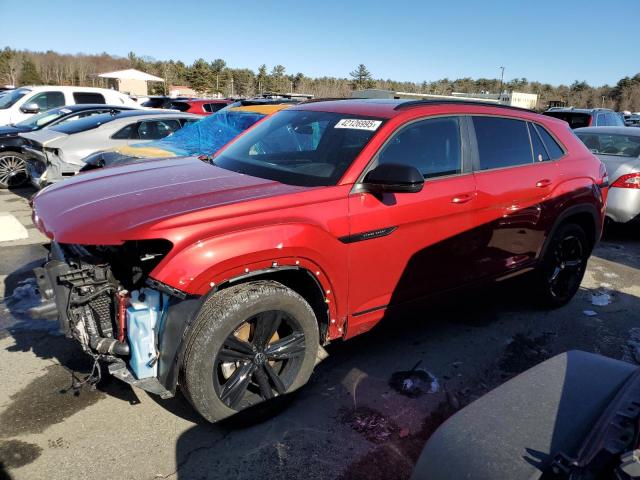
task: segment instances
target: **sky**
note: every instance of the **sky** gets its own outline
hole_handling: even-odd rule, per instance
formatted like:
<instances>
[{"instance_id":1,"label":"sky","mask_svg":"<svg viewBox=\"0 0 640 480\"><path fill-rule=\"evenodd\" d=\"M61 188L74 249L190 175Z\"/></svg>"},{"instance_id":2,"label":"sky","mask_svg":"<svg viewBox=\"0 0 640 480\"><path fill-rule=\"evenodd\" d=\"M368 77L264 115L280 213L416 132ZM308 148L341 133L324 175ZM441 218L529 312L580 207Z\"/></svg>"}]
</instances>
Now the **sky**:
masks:
<instances>
[{"instance_id":1,"label":"sky","mask_svg":"<svg viewBox=\"0 0 640 480\"><path fill-rule=\"evenodd\" d=\"M437 1L286 0L243 1L191 0L106 0L0 0L0 10L5 21L0 32L0 46L41 51L52 50L62 53L108 53L125 57L129 51L163 60L181 60L188 64L201 57L208 61L222 57L230 67L257 69L263 62L270 68L281 63L291 75L300 72L312 77L327 76L346 77L360 63L365 64L375 78L420 82L448 78L499 78L501 65L505 67L505 80L521 77L555 85L584 80L593 85L615 84L620 78L640 73L636 42L631 40L640 20L640 0L533 0Z\"/></svg>"}]
</instances>

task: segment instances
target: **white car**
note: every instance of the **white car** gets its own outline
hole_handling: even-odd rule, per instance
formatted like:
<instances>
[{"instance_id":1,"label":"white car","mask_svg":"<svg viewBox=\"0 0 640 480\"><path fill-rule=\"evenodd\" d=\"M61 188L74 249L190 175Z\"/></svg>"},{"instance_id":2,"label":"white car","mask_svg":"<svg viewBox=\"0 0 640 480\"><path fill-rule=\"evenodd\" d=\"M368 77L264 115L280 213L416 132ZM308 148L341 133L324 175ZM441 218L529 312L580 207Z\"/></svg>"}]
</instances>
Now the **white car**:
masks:
<instances>
[{"instance_id":1,"label":"white car","mask_svg":"<svg viewBox=\"0 0 640 480\"><path fill-rule=\"evenodd\" d=\"M18 123L37 113L63 106L79 104L99 104L120 105L135 108L141 107L127 95L114 90L89 87L57 86L25 86L7 92L0 96L0 126Z\"/></svg>"},{"instance_id":2,"label":"white car","mask_svg":"<svg viewBox=\"0 0 640 480\"><path fill-rule=\"evenodd\" d=\"M39 188L77 174L84 165L84 158L97 151L127 145L148 142L166 137L189 123L195 122L203 118L197 115L177 112L172 110L159 110L132 110L99 114L36 131L19 134L26 140L21 150L27 158L27 170L33 185Z\"/></svg>"}]
</instances>

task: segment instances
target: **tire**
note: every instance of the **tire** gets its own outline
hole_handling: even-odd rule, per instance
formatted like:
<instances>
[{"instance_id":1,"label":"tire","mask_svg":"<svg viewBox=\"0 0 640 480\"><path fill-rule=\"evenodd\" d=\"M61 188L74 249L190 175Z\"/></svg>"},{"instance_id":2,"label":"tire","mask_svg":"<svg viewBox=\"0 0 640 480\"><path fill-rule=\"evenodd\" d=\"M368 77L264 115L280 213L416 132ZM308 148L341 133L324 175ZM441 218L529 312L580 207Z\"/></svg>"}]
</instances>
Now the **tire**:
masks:
<instances>
[{"instance_id":1,"label":"tire","mask_svg":"<svg viewBox=\"0 0 640 480\"><path fill-rule=\"evenodd\" d=\"M0 189L5 189L19 187L25 184L28 180L28 176L25 157L20 153L13 151L5 151L0 153Z\"/></svg>"},{"instance_id":2,"label":"tire","mask_svg":"<svg viewBox=\"0 0 640 480\"><path fill-rule=\"evenodd\" d=\"M275 281L257 281L230 287L214 294L204 303L187 335L182 374L182 389L192 405L207 421L216 422L249 408L264 413L270 404L282 404L274 400L284 398L307 383L314 368L319 342L318 323L312 308L299 294Z\"/></svg>"},{"instance_id":3,"label":"tire","mask_svg":"<svg viewBox=\"0 0 640 480\"><path fill-rule=\"evenodd\" d=\"M530 285L536 294L535 300L542 308L556 308L566 305L577 293L585 273L588 259L591 253L591 248L584 230L579 225L570 223L560 226L553 235L540 265L531 278Z\"/></svg>"}]
</instances>

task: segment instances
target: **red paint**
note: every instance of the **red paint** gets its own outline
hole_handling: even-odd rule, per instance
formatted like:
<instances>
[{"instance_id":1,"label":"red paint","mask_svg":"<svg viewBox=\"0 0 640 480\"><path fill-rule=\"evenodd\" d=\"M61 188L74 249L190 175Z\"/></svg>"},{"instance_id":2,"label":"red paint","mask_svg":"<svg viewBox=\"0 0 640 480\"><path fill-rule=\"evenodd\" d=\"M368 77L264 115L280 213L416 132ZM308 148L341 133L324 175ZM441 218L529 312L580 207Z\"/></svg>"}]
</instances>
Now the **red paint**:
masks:
<instances>
[{"instance_id":1,"label":"red paint","mask_svg":"<svg viewBox=\"0 0 640 480\"><path fill-rule=\"evenodd\" d=\"M127 240L168 239L175 246L150 274L155 279L190 294L203 295L220 283L249 272L288 264L310 271L322 286L330 314L329 338L350 337L368 330L384 315L386 306L466 283L503 276L534 265L556 217L571 206L593 205L603 220L606 189L597 187L602 182L601 163L569 130L565 122L547 116L490 106L462 104L433 104L394 110L395 103L337 101L305 104L293 108L351 113L387 119L335 186L314 188L286 185L217 168L196 159L165 160L89 172L44 189L34 200L34 219L39 229L60 243L119 244ZM474 115L497 115L538 122L552 132L569 153L561 160L429 180L420 193L389 194L381 200L368 193L351 193L354 185L382 144L399 128L412 120L438 115ZM397 227L393 233L371 240L344 244L339 238L391 226Z\"/></svg>"}]
</instances>

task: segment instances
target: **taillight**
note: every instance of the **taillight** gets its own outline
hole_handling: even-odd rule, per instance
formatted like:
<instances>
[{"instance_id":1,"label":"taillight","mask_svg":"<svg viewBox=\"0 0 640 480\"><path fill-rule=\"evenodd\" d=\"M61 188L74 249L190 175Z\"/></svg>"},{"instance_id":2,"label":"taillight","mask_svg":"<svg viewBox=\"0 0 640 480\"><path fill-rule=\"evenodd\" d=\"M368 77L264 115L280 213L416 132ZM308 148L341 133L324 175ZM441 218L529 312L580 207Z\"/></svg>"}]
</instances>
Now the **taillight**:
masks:
<instances>
[{"instance_id":1,"label":"taillight","mask_svg":"<svg viewBox=\"0 0 640 480\"><path fill-rule=\"evenodd\" d=\"M634 172L636 173L631 173L623 175L616 180L612 185L612 187L625 188L640 189L640 172Z\"/></svg>"}]
</instances>

